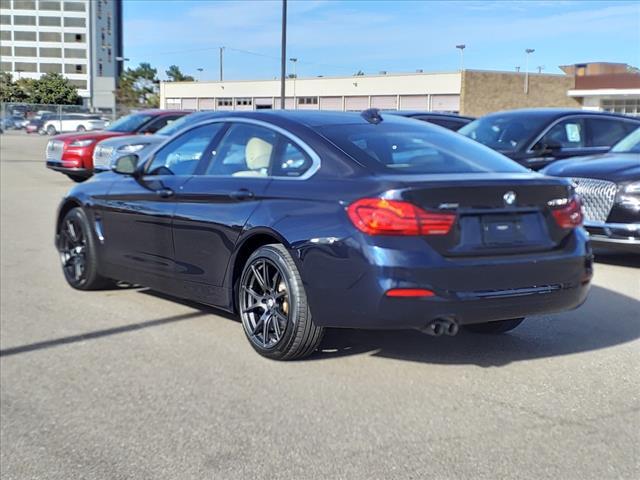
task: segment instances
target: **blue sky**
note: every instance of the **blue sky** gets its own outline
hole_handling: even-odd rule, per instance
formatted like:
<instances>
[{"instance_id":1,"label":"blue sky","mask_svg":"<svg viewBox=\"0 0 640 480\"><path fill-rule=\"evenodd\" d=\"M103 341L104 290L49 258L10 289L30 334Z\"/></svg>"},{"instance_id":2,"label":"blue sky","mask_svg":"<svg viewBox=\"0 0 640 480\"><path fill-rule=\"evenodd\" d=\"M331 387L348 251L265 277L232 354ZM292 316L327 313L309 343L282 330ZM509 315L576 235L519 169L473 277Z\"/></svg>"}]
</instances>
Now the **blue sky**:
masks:
<instances>
[{"instance_id":1,"label":"blue sky","mask_svg":"<svg viewBox=\"0 0 640 480\"><path fill-rule=\"evenodd\" d=\"M290 0L287 57L298 57L297 72L300 77L350 75L359 70L369 73L387 72L413 72L419 69L429 72L455 71L459 68L459 53L455 48L456 44L465 43L465 68L511 70L524 65L524 48L536 49L530 58L530 71L544 65L544 72L559 73L558 65L592 61L624 62L640 67L640 1L438 1ZM186 73L205 79L218 79L218 46L225 46L225 79L273 78L279 75L281 2L266 0L255 1L179 0L124 0L124 44L130 67L146 60L159 70L161 79L168 65L176 64Z\"/></svg>"}]
</instances>

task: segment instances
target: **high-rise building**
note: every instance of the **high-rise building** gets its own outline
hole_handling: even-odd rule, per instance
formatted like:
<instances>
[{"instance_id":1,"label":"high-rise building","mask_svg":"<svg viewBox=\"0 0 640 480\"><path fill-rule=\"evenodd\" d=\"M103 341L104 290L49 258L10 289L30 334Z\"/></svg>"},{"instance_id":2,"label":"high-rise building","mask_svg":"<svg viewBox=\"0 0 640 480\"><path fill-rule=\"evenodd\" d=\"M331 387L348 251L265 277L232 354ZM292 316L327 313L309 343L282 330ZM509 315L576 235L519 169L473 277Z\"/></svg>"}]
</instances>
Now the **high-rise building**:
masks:
<instances>
[{"instance_id":1,"label":"high-rise building","mask_svg":"<svg viewBox=\"0 0 640 480\"><path fill-rule=\"evenodd\" d=\"M110 109L114 107L116 84L122 65L122 0L0 0L0 71L11 72L14 78L38 78L45 73L54 72L64 75L76 86L86 105L98 109Z\"/></svg>"}]
</instances>

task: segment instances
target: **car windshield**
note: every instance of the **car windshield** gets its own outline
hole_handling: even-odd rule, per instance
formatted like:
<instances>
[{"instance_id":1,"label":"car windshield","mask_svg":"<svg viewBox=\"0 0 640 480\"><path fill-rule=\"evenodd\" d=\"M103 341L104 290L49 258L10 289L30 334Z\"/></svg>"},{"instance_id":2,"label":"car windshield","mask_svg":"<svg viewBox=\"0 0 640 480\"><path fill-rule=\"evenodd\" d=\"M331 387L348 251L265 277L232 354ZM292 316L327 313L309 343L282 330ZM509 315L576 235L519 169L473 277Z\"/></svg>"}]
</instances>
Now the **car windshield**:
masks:
<instances>
[{"instance_id":1,"label":"car windshield","mask_svg":"<svg viewBox=\"0 0 640 480\"><path fill-rule=\"evenodd\" d=\"M334 125L323 127L319 130L325 137L354 158L384 169L386 173L405 174L467 173L476 172L526 172L525 168L500 154L486 147L452 132L416 122L408 121L401 123L388 123L360 125Z\"/></svg>"},{"instance_id":2,"label":"car windshield","mask_svg":"<svg viewBox=\"0 0 640 480\"><path fill-rule=\"evenodd\" d=\"M496 150L507 152L514 152L524 147L526 142L538 131L543 127L547 120L546 118L536 117L522 117L511 115L490 115L476 120L462 127L458 132L463 135Z\"/></svg>"},{"instance_id":3,"label":"car windshield","mask_svg":"<svg viewBox=\"0 0 640 480\"><path fill-rule=\"evenodd\" d=\"M612 149L611 151L615 153L640 153L640 128L638 128L618 142Z\"/></svg>"},{"instance_id":4,"label":"car windshield","mask_svg":"<svg viewBox=\"0 0 640 480\"><path fill-rule=\"evenodd\" d=\"M146 114L132 114L127 116L126 116L119 119L110 125L106 130L116 132L133 132L139 129L143 125L150 119L152 118L152 115Z\"/></svg>"}]
</instances>

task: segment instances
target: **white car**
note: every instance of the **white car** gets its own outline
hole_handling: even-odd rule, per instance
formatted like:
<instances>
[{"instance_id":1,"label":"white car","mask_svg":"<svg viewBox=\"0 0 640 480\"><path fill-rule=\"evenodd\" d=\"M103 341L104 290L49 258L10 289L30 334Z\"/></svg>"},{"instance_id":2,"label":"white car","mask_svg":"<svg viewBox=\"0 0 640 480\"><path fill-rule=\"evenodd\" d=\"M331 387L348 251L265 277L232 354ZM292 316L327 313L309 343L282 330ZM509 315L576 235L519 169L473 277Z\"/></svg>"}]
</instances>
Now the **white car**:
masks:
<instances>
[{"instance_id":1,"label":"white car","mask_svg":"<svg viewBox=\"0 0 640 480\"><path fill-rule=\"evenodd\" d=\"M74 114L65 114L49 119L43 124L42 129L47 135L55 135L59 133L78 132L82 132L96 130L101 130L105 128L105 121L96 115Z\"/></svg>"}]
</instances>

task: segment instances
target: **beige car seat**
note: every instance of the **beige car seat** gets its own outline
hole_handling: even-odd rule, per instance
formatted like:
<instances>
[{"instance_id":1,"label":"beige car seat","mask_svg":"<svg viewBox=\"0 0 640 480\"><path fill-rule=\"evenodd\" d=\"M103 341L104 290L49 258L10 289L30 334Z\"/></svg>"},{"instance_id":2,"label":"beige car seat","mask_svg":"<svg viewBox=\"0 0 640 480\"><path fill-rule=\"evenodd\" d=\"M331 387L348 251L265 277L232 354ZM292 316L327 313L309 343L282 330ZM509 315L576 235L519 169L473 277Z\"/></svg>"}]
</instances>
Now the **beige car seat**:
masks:
<instances>
[{"instance_id":1,"label":"beige car seat","mask_svg":"<svg viewBox=\"0 0 640 480\"><path fill-rule=\"evenodd\" d=\"M273 149L273 145L262 139L257 137L253 137L247 142L245 150L245 158L248 170L236 172L232 176L241 176L245 177L252 176L267 176L270 161L271 153Z\"/></svg>"}]
</instances>

